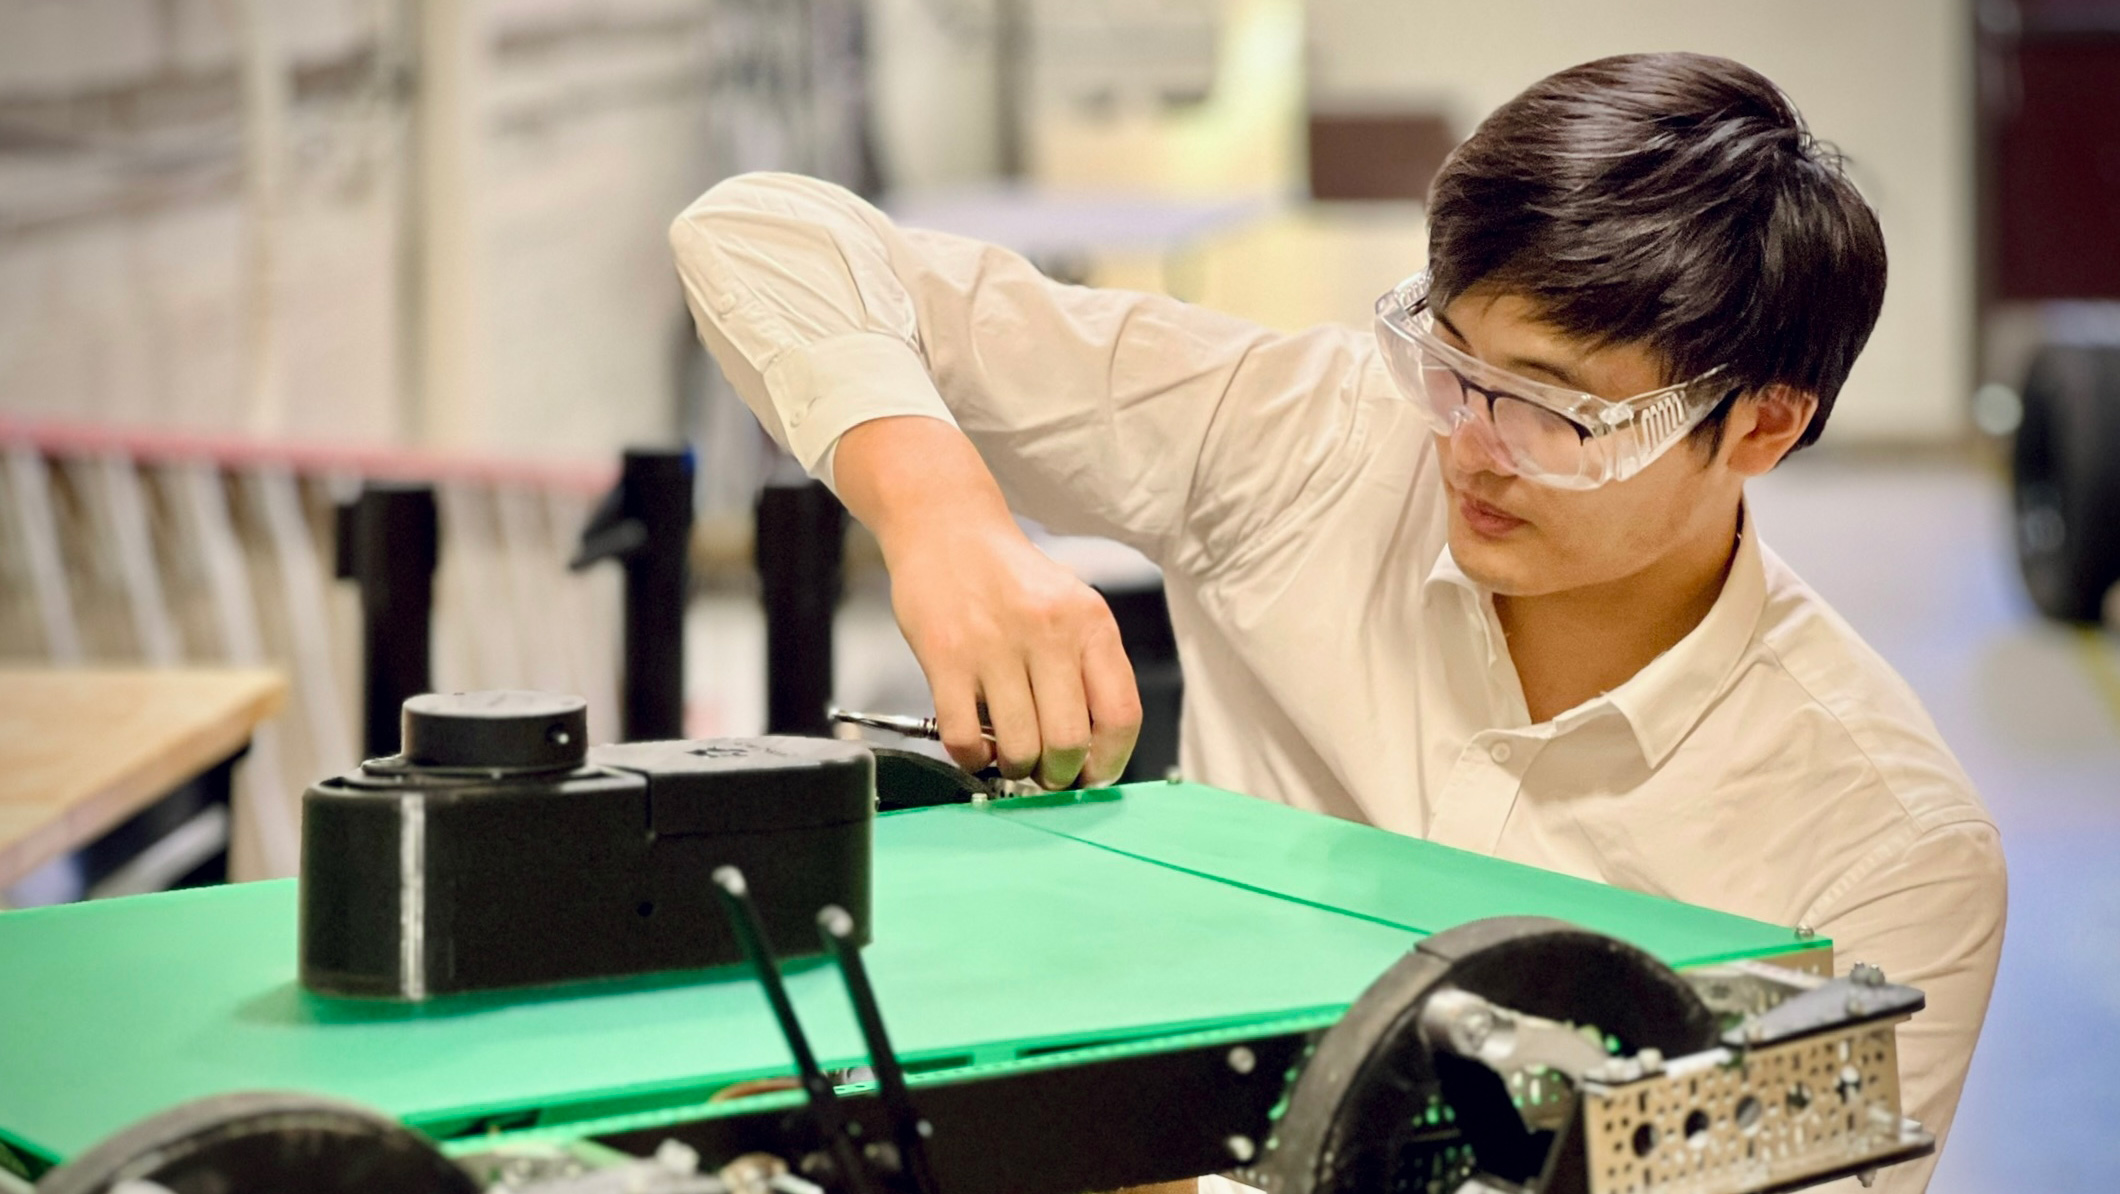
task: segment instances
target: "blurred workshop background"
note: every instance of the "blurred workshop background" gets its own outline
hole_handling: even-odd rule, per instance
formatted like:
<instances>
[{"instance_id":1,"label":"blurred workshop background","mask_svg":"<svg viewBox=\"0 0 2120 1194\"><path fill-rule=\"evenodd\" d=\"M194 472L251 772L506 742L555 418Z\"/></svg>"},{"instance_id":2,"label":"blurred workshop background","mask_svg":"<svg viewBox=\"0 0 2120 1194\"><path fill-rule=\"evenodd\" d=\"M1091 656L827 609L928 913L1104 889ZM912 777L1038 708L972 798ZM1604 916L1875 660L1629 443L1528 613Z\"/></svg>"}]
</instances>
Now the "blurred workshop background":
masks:
<instances>
[{"instance_id":1,"label":"blurred workshop background","mask_svg":"<svg viewBox=\"0 0 2120 1194\"><path fill-rule=\"evenodd\" d=\"M597 737L615 736L627 674L621 569L576 556L638 558L644 517L615 506L591 524L629 446L689 453L693 497L683 637L681 727L692 735L759 733L771 719L767 653L775 581L760 576L760 488L801 489L697 345L664 242L670 218L718 178L768 168L842 181L907 221L1000 240L1066 280L1158 290L1280 327L1367 321L1373 297L1424 262L1423 193L1439 162L1488 110L1546 72L1613 52L1681 48L1736 56L1781 83L1822 137L1841 147L1886 227L1893 273L1882 319L1822 444L1757 486L1755 509L1766 536L1918 689L2003 825L2015 888L2003 977L1937 1192L2110 1190L2106 1078L2120 1060L2120 407L2120 4L2110 0L1487 1L1389 0L0 0L0 668L69 667L117 676L209 665L274 669L285 692L259 703L232 810L184 806L179 845L105 864L49 835L0 856L0 891L19 904L146 889L212 870L239 878L292 873L299 791L364 754L364 605L408 541L363 555L356 498L421 500L431 529L434 686L556 688L589 696ZM795 649L847 707L924 713L925 688L893 625L874 547L795 496L778 525L813 528L787 568L837 634ZM1128 627L1145 682L1174 710L1178 677L1156 628L1154 569L1111 544L1054 540L1050 550L1143 612ZM0 840L30 822L0 799ZM32 733L11 709L0 736Z\"/></svg>"}]
</instances>

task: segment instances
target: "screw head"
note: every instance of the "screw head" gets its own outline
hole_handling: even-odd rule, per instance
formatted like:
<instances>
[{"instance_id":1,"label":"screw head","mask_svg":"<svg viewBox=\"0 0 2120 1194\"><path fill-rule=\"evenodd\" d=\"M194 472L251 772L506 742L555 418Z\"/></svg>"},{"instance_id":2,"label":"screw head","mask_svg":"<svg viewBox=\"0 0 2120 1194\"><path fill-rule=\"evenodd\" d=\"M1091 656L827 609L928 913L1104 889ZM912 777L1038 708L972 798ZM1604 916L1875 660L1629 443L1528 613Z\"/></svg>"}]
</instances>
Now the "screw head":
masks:
<instances>
[{"instance_id":1,"label":"screw head","mask_svg":"<svg viewBox=\"0 0 2120 1194\"><path fill-rule=\"evenodd\" d=\"M1226 1146L1231 1156L1240 1164L1248 1164L1256 1156L1256 1146L1249 1137L1242 1135L1233 1135L1226 1140Z\"/></svg>"},{"instance_id":2,"label":"screw head","mask_svg":"<svg viewBox=\"0 0 2120 1194\"><path fill-rule=\"evenodd\" d=\"M1227 1062L1231 1070L1240 1075L1247 1075L1253 1072L1258 1061L1252 1050L1245 1046L1240 1045L1231 1049L1227 1057Z\"/></svg>"},{"instance_id":3,"label":"screw head","mask_svg":"<svg viewBox=\"0 0 2120 1194\"><path fill-rule=\"evenodd\" d=\"M1456 1046L1463 1052L1468 1054L1477 1053L1494 1033L1496 1025L1494 1016L1484 1008L1475 1007L1464 1012L1450 1026L1449 1032Z\"/></svg>"},{"instance_id":4,"label":"screw head","mask_svg":"<svg viewBox=\"0 0 2120 1194\"><path fill-rule=\"evenodd\" d=\"M658 1147L654 1155L654 1160L670 1172L683 1175L692 1175L698 1171L700 1157L695 1149L673 1138L664 1140Z\"/></svg>"}]
</instances>

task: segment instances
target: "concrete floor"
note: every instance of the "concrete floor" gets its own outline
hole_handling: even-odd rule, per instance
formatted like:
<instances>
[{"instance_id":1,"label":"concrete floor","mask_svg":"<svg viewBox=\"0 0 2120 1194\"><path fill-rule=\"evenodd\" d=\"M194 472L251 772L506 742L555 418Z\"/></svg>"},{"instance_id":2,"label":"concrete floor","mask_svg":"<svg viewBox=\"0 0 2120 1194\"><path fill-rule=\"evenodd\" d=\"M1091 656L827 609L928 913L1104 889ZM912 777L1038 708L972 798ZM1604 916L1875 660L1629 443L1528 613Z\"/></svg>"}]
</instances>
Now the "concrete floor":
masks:
<instances>
[{"instance_id":1,"label":"concrete floor","mask_svg":"<svg viewBox=\"0 0 2120 1194\"><path fill-rule=\"evenodd\" d=\"M2011 916L1996 996L1949 1145L1931 1194L2104 1192L2115 1189L2103 1084L2120 1069L2120 635L2055 626L2037 619L2019 585L2009 547L2007 494L1998 476L1974 464L1821 455L1798 459L1754 487L1754 513L1767 543L1829 600L1913 685L1973 778L2002 827L2011 870ZM754 598L734 594L700 603L688 629L694 733L753 733L763 726L763 635ZM910 712L929 708L917 668L896 632L881 590L852 593L840 617L837 690L848 707Z\"/></svg>"}]
</instances>

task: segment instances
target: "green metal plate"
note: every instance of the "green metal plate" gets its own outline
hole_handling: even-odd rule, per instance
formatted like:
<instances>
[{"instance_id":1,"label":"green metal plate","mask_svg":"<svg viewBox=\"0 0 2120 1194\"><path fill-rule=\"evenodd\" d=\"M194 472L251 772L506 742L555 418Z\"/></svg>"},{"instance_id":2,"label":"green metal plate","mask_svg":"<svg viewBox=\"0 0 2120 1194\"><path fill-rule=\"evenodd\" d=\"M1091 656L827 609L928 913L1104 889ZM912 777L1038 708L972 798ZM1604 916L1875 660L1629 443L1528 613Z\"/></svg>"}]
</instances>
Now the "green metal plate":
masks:
<instances>
[{"instance_id":1,"label":"green metal plate","mask_svg":"<svg viewBox=\"0 0 2120 1194\"><path fill-rule=\"evenodd\" d=\"M1068 1047L1227 1028L1342 1009L1422 934L1486 915L1535 913L1562 917L1633 941L1677 966L1823 946L1782 929L1508 864L1198 786L1153 784L1093 793L891 814L876 822L875 941L867 956L895 1041L916 1070L987 1064ZM190 1097L238 1089L295 1088L356 1099L442 1137L686 1105L735 1080L786 1072L791 1064L759 991L739 973L716 971L445 1001L414 1008L318 999L295 986L295 887L279 881L0 914L0 1141L48 1162L72 1155L125 1124ZM834 972L814 964L790 974L790 989L820 1055L833 1066L860 1063L860 1041Z\"/></svg>"},{"instance_id":2,"label":"green metal plate","mask_svg":"<svg viewBox=\"0 0 2120 1194\"><path fill-rule=\"evenodd\" d=\"M1193 784L1166 784L1009 800L993 806L997 814L1041 830L1225 882L1427 934L1488 916L1554 916L1620 936L1678 967L1830 949L1826 941L1796 938L1792 930L1382 831L1260 800L1231 801L1225 791Z\"/></svg>"}]
</instances>

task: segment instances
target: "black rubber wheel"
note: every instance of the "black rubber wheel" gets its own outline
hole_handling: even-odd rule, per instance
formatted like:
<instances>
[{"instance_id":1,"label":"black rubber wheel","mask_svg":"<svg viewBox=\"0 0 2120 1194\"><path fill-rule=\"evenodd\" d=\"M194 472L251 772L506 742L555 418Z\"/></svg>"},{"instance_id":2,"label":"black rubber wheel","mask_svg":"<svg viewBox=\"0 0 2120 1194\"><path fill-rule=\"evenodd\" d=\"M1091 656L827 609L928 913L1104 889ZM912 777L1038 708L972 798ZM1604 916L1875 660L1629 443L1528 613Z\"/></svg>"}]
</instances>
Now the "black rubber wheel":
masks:
<instances>
[{"instance_id":1,"label":"black rubber wheel","mask_svg":"<svg viewBox=\"0 0 2120 1194\"><path fill-rule=\"evenodd\" d=\"M1244 1175L1273 1194L1356 1194L1454 1189L1477 1172L1518 1186L1539 1179L1550 1192L1586 1188L1580 1171L1546 1172L1550 1165L1578 1155L1553 1133L1524 1131L1500 1079L1474 1061L1431 1053L1418 1037L1419 1014L1434 991L1450 985L1529 1014L1600 1029L1631 1053L1650 1046L1674 1058L1715 1046L1719 1022L1687 983L1662 963L1633 946L1559 921L1525 917L1481 920L1434 935L1390 968L1321 1039L1303 1066L1258 1166Z\"/></svg>"},{"instance_id":2,"label":"black rubber wheel","mask_svg":"<svg viewBox=\"0 0 2120 1194\"><path fill-rule=\"evenodd\" d=\"M2015 440L2012 462L2016 549L2025 582L2036 606L2049 617L2074 622L2098 622L2106 592L2120 580L2120 345L2049 345L2034 357L2023 391L2023 419Z\"/></svg>"},{"instance_id":3,"label":"black rubber wheel","mask_svg":"<svg viewBox=\"0 0 2120 1194\"><path fill-rule=\"evenodd\" d=\"M176 1194L479 1194L476 1182L444 1157L424 1137L367 1108L336 1100L289 1092L244 1092L200 1098L131 1125L44 1176L36 1187L37 1194L106 1194L127 1181L149 1182Z\"/></svg>"}]
</instances>

